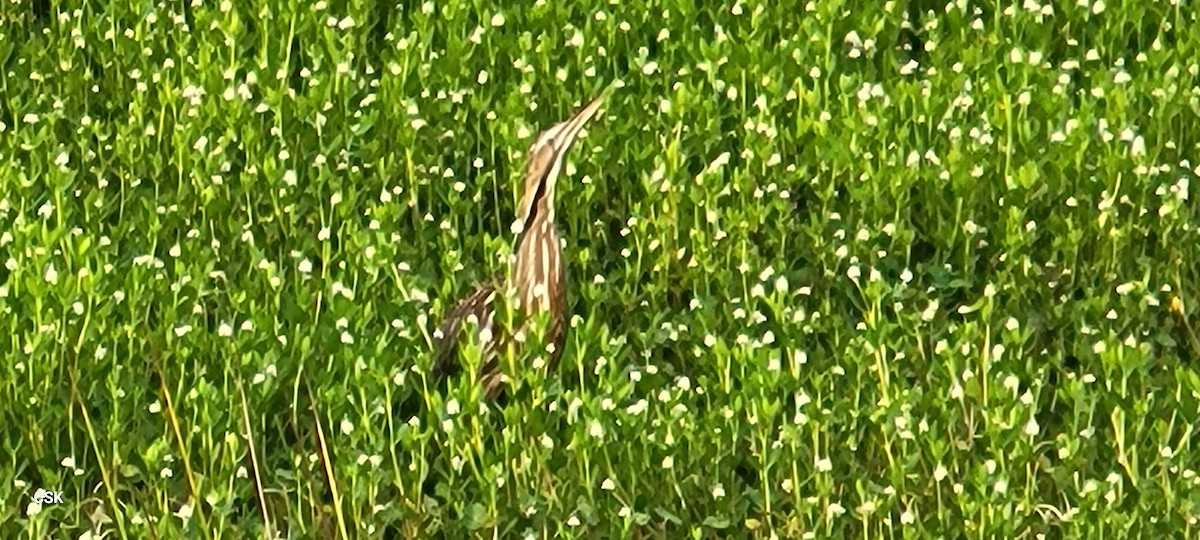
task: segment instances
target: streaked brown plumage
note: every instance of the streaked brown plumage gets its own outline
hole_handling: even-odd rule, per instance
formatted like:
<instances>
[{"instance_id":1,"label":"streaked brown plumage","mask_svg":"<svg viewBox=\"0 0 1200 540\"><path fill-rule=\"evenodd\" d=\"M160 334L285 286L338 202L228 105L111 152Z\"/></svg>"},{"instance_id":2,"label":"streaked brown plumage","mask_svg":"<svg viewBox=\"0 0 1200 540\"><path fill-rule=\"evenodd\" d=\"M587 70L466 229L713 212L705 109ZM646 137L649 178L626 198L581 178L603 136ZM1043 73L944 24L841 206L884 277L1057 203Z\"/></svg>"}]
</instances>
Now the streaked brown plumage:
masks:
<instances>
[{"instance_id":1,"label":"streaked brown plumage","mask_svg":"<svg viewBox=\"0 0 1200 540\"><path fill-rule=\"evenodd\" d=\"M524 193L518 207L518 238L512 275L518 305L526 322L539 312L549 312L549 323L543 338L548 350L546 366L553 369L561 353L565 339L567 282L562 258L562 246L555 224L555 187L566 161L566 155L582 128L597 112L604 98L603 94L582 108L569 119L540 133L530 148L524 173ZM499 369L498 352L511 336L523 333L523 328L513 332L496 326L494 300L502 293L503 275L498 275L477 286L472 293L460 301L439 325L434 335L435 373L445 376L458 370L458 346L464 321L472 321L479 325L479 340L483 355L480 377L487 395L493 398L501 391L504 381Z\"/></svg>"}]
</instances>

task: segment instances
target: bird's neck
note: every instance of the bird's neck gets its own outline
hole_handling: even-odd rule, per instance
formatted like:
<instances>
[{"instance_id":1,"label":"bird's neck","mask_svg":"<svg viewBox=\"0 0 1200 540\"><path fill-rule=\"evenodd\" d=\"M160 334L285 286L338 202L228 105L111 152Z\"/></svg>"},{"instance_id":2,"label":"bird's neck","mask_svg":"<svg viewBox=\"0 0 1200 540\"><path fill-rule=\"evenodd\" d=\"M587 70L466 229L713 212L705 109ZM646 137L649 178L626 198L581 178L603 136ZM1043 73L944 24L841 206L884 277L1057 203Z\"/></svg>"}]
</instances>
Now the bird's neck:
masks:
<instances>
[{"instance_id":1,"label":"bird's neck","mask_svg":"<svg viewBox=\"0 0 1200 540\"><path fill-rule=\"evenodd\" d=\"M556 213L554 209L554 185L543 185L538 188L536 192L527 195L525 199L533 199L529 203L525 214L522 218L522 227L517 239L517 245L523 244L533 236L534 229L549 229L553 232Z\"/></svg>"},{"instance_id":2,"label":"bird's neck","mask_svg":"<svg viewBox=\"0 0 1200 540\"><path fill-rule=\"evenodd\" d=\"M552 301L552 292L561 286L562 277L561 254L561 243L554 223L549 219L541 219L552 217L548 214L539 214L539 218L528 224L517 246L512 277L519 286L521 306L528 313L538 310L549 308Z\"/></svg>"},{"instance_id":3,"label":"bird's neck","mask_svg":"<svg viewBox=\"0 0 1200 540\"><path fill-rule=\"evenodd\" d=\"M547 183L542 185L536 194L528 216L525 229L528 230L536 224L540 222L548 223L552 226L555 219L554 205L555 195L555 186L551 183Z\"/></svg>"}]
</instances>

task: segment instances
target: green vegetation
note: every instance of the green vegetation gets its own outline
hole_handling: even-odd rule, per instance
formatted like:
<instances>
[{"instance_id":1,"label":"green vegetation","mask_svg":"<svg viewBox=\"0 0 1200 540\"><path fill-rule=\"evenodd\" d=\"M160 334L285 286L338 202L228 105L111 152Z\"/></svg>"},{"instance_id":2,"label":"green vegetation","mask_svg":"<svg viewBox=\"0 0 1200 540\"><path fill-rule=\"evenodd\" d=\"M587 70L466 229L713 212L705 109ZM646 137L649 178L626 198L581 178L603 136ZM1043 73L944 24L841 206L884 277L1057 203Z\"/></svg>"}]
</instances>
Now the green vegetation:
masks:
<instances>
[{"instance_id":1,"label":"green vegetation","mask_svg":"<svg viewBox=\"0 0 1200 540\"><path fill-rule=\"evenodd\" d=\"M1200 171L1200 20L1193 2L854 2L831 0L710 4L634 0L591 5L541 1L500 9L477 2L86 2L8 1L0 5L0 368L0 535L6 538L331 538L1192 538L1200 534L1200 345L1195 338L1200 292L1200 215L1189 195ZM535 134L614 82L618 87L575 150L557 202L572 280L572 330L558 371L517 370L518 390L501 406L484 406L470 377L440 389L428 375L431 330L452 303L507 261L523 152ZM62 505L33 502L38 488L64 492Z\"/></svg>"}]
</instances>

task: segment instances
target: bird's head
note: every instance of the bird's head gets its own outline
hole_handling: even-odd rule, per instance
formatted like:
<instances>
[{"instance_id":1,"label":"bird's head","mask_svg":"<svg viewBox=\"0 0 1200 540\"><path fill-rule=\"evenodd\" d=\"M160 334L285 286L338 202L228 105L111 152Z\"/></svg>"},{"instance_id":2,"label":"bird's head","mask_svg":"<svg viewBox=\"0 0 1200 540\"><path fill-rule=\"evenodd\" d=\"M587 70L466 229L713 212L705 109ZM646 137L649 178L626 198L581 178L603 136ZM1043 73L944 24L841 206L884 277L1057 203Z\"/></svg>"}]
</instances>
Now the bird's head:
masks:
<instances>
[{"instance_id":1,"label":"bird's head","mask_svg":"<svg viewBox=\"0 0 1200 540\"><path fill-rule=\"evenodd\" d=\"M566 160L566 155L585 124L595 116L605 98L607 93L603 93L578 111L570 118L541 132L534 141L529 150L524 175L524 193L518 209L518 217L524 228L529 226L532 221L539 218L552 219L553 211L554 187Z\"/></svg>"}]
</instances>

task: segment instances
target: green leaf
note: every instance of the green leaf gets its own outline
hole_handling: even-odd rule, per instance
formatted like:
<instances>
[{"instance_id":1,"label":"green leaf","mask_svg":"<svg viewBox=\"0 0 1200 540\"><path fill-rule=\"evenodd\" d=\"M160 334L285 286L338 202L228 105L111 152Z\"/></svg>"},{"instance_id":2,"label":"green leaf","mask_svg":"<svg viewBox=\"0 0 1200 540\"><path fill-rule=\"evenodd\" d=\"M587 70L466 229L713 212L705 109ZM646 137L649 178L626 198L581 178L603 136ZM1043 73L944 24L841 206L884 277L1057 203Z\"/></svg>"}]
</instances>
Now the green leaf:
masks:
<instances>
[{"instance_id":1,"label":"green leaf","mask_svg":"<svg viewBox=\"0 0 1200 540\"><path fill-rule=\"evenodd\" d=\"M486 526L487 518L487 512L484 506L479 503L472 503L464 510L462 519L464 527L470 531L478 530Z\"/></svg>"},{"instance_id":2,"label":"green leaf","mask_svg":"<svg viewBox=\"0 0 1200 540\"><path fill-rule=\"evenodd\" d=\"M709 516L704 519L702 523L703 526L718 529L724 529L730 526L730 519L726 516L722 514L719 514L714 516Z\"/></svg>"},{"instance_id":3,"label":"green leaf","mask_svg":"<svg viewBox=\"0 0 1200 540\"><path fill-rule=\"evenodd\" d=\"M668 521L673 524L678 525L682 523L681 519L676 515L665 509L661 507L655 507L655 513Z\"/></svg>"}]
</instances>

